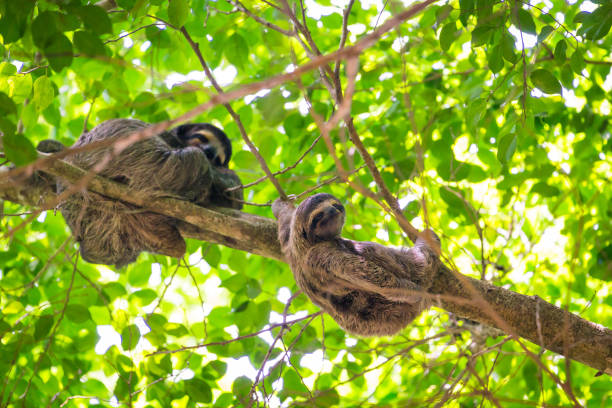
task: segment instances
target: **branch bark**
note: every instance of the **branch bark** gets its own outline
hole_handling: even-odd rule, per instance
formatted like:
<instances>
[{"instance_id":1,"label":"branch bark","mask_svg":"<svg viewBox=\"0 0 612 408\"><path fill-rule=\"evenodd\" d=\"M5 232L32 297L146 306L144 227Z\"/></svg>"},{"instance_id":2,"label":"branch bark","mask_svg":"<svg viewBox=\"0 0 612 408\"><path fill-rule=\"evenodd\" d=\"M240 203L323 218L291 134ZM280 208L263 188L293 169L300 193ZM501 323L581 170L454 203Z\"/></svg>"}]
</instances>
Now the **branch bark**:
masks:
<instances>
[{"instance_id":1,"label":"branch bark","mask_svg":"<svg viewBox=\"0 0 612 408\"><path fill-rule=\"evenodd\" d=\"M495 327L510 335L523 338L546 349L580 362L612 376L612 331L604 327L561 309L535 296L527 296L457 273L442 265L430 290L430 294L438 306L457 315ZM276 222L272 219L225 208L204 208L185 201L169 198L161 198L154 201L117 183L95 175L87 187L92 191L179 219L181 232L185 237L198 239L223 245L266 257L283 261L277 236ZM55 198L53 177L36 174L27 178L14 179L8 171L0 171L0 198L28 206L39 206ZM86 175L84 171L58 159L50 161L44 172L76 184Z\"/></svg>"}]
</instances>

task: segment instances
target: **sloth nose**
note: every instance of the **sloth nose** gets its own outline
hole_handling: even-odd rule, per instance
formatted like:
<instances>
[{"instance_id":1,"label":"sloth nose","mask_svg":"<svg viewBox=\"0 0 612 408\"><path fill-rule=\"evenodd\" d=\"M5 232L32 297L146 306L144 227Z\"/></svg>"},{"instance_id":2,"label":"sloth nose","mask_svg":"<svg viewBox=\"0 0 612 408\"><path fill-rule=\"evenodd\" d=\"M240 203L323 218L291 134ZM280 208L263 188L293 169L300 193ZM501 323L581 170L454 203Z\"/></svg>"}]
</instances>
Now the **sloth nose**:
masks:
<instances>
[{"instance_id":1,"label":"sloth nose","mask_svg":"<svg viewBox=\"0 0 612 408\"><path fill-rule=\"evenodd\" d=\"M326 215L331 216L337 214L339 212L335 207L331 206L328 206L325 212Z\"/></svg>"}]
</instances>

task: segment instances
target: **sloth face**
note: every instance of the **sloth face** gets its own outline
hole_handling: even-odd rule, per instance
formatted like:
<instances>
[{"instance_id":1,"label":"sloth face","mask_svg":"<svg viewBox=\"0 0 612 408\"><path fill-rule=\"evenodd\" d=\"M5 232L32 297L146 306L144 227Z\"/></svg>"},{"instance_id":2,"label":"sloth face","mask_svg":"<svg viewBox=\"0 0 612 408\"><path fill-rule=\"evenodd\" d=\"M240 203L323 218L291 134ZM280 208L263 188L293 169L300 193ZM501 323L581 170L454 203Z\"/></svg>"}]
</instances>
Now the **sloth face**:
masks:
<instances>
[{"instance_id":1,"label":"sloth face","mask_svg":"<svg viewBox=\"0 0 612 408\"><path fill-rule=\"evenodd\" d=\"M213 125L206 123L199 123L195 124L187 124L179 126L171 131L175 136L180 146L173 146L171 142L171 147L180 147L195 146L201 149L213 165L217 167L226 167L232 155L231 142L223 131Z\"/></svg>"},{"instance_id":2,"label":"sloth face","mask_svg":"<svg viewBox=\"0 0 612 408\"><path fill-rule=\"evenodd\" d=\"M313 242L330 240L340 235L345 219L345 211L343 206L338 199L329 194L320 193L312 196L300 204L296 211L296 215L297 225L303 226L302 234L308 241Z\"/></svg>"}]
</instances>

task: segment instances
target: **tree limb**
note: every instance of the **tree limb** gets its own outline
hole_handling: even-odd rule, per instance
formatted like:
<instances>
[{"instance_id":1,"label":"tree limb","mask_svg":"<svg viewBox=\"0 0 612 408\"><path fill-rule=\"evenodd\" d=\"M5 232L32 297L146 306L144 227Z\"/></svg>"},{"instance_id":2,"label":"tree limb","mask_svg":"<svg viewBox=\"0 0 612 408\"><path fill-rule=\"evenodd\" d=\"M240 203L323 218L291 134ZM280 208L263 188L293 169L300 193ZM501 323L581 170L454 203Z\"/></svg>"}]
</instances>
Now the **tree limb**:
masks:
<instances>
[{"instance_id":1,"label":"tree limb","mask_svg":"<svg viewBox=\"0 0 612 408\"><path fill-rule=\"evenodd\" d=\"M438 306L457 315L499 328L509 335L519 336L546 349L573 359L612 376L612 331L559 308L535 296L527 296L457 273L442 265L429 292ZM173 217L181 220L180 231L186 237L224 245L277 260L283 260L278 241L276 222L272 219L225 208L204 208L185 201L169 198L151 199L122 185L95 175L89 183L89 190L142 207L148 210ZM39 174L17 180L11 177L9 172L0 170L0 198L29 206L37 206L55 197L52 177ZM77 183L87 173L61 160L50 160L45 172L73 183Z\"/></svg>"}]
</instances>

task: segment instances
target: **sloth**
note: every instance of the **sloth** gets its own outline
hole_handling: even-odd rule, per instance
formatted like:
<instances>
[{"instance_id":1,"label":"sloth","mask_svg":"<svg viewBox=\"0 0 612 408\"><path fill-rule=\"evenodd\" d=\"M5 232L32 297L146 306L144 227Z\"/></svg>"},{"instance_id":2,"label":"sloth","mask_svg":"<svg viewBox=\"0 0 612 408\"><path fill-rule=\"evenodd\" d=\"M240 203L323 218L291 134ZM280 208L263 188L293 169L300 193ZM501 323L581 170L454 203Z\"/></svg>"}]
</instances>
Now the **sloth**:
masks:
<instances>
[{"instance_id":1,"label":"sloth","mask_svg":"<svg viewBox=\"0 0 612 408\"><path fill-rule=\"evenodd\" d=\"M345 217L345 209L338 199L331 195L321 193L309 197L295 209L290 202L277 199L273 204L272 209L278 221L278 232L281 248L289 263L299 288L318 306L327 313L343 328L350 333L362 336L379 336L395 334L416 318L419 314L430 306L429 298L417 294L430 288L439 263L438 254L420 237L414 247L401 249L389 248L373 242L362 242L345 239L340 236ZM427 230L424 234L429 236L427 240L439 246L439 240L433 231Z\"/></svg>"},{"instance_id":2,"label":"sloth","mask_svg":"<svg viewBox=\"0 0 612 408\"><path fill-rule=\"evenodd\" d=\"M231 156L231 142L223 131L208 123L185 124L132 144L116 155L112 155L104 168L98 174L154 198L161 197L172 197L187 200L199 205L213 205L240 209L243 196L241 188L226 194L225 189L241 185L240 178L227 166ZM84 260L93 263L121 266L134 262L142 250L175 257L183 257L187 245L177 229L177 221L170 217L144 210L131 204L115 200L90 191L79 191L66 198L59 206L61 212L80 246L80 253ZM100 140L124 138L151 125L138 120L128 119L113 119L104 122L91 130L82 134L72 147L80 147ZM66 161L85 170L89 170L108 157L112 150L113 146L100 149L80 152L67 157ZM53 152L61 149L56 142L42 141L38 150ZM68 189L70 185L60 180L57 187L58 193Z\"/></svg>"}]
</instances>

